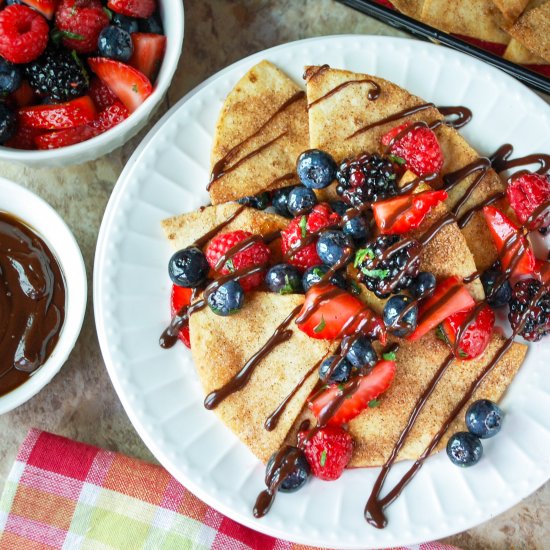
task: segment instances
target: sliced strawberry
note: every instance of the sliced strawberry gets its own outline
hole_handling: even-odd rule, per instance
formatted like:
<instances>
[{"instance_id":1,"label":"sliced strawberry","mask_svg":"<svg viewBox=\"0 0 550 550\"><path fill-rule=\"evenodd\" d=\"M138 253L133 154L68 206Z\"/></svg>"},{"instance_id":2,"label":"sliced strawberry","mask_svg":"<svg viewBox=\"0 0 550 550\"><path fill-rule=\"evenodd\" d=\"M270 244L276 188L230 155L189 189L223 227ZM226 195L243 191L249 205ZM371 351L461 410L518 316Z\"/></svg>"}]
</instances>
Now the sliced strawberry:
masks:
<instances>
[{"instance_id":1,"label":"sliced strawberry","mask_svg":"<svg viewBox=\"0 0 550 550\"><path fill-rule=\"evenodd\" d=\"M107 4L108 8L120 14L128 16L147 19L153 14L156 9L156 0L109 0Z\"/></svg>"},{"instance_id":2,"label":"sliced strawberry","mask_svg":"<svg viewBox=\"0 0 550 550\"><path fill-rule=\"evenodd\" d=\"M16 133L11 139L3 144L7 147L23 150L32 150L36 149L35 139L39 135L44 132L42 130L26 127L19 125L17 129Z\"/></svg>"},{"instance_id":3,"label":"sliced strawberry","mask_svg":"<svg viewBox=\"0 0 550 550\"><path fill-rule=\"evenodd\" d=\"M495 322L495 315L492 309L486 304L477 314L476 318L470 323L466 329L462 329L459 347L456 346L456 336L461 328L467 321L472 313L472 309L466 311L458 312L448 317L442 322L441 327L446 340L453 350L457 347L455 354L459 359L471 360L481 355L487 347L491 339Z\"/></svg>"},{"instance_id":4,"label":"sliced strawberry","mask_svg":"<svg viewBox=\"0 0 550 550\"><path fill-rule=\"evenodd\" d=\"M171 315L173 316L177 313L184 307L190 304L193 289L181 287L177 285L173 285L171 293ZM179 339L189 348L191 347L190 342L190 337L189 326L186 326L179 331Z\"/></svg>"},{"instance_id":5,"label":"sliced strawberry","mask_svg":"<svg viewBox=\"0 0 550 550\"><path fill-rule=\"evenodd\" d=\"M326 339L330 340L352 334L357 328L360 322L362 325L362 333L378 339L384 344L386 339L385 326L382 320L370 310L367 305L356 297L332 285L313 285L306 295L303 307L297 318L297 327L311 337L317 339ZM345 325L357 314L357 320L348 326ZM302 316L306 317L299 323Z\"/></svg>"},{"instance_id":6,"label":"sliced strawberry","mask_svg":"<svg viewBox=\"0 0 550 550\"><path fill-rule=\"evenodd\" d=\"M446 318L460 311L468 310L475 306L475 302L465 286L458 277L452 276L440 283L436 288L432 296L425 301L420 308L419 315L419 321L416 330L406 338L411 341L415 341L419 339L442 322Z\"/></svg>"},{"instance_id":7,"label":"sliced strawberry","mask_svg":"<svg viewBox=\"0 0 550 550\"><path fill-rule=\"evenodd\" d=\"M40 13L49 20L53 18L57 5L57 0L22 0L23 3L32 8Z\"/></svg>"},{"instance_id":8,"label":"sliced strawberry","mask_svg":"<svg viewBox=\"0 0 550 550\"><path fill-rule=\"evenodd\" d=\"M98 119L90 123L91 127L97 130L98 135L114 127L127 118L130 114L128 110L120 101L116 100L114 104L106 108L99 113Z\"/></svg>"},{"instance_id":9,"label":"sliced strawberry","mask_svg":"<svg viewBox=\"0 0 550 550\"><path fill-rule=\"evenodd\" d=\"M42 105L22 108L18 110L19 120L21 126L54 130L71 128L83 125L95 119L97 115L97 111L93 102L89 96L84 96L66 103L47 105Z\"/></svg>"},{"instance_id":10,"label":"sliced strawberry","mask_svg":"<svg viewBox=\"0 0 550 550\"><path fill-rule=\"evenodd\" d=\"M27 80L23 80L21 84L17 90L11 94L9 99L14 102L17 107L26 107L33 104L35 101L35 95L33 90Z\"/></svg>"},{"instance_id":11,"label":"sliced strawberry","mask_svg":"<svg viewBox=\"0 0 550 550\"><path fill-rule=\"evenodd\" d=\"M88 59L88 63L93 72L111 89L128 109L131 112L135 111L151 94L153 90L151 83L145 75L136 69L118 61L105 58L96 57Z\"/></svg>"},{"instance_id":12,"label":"sliced strawberry","mask_svg":"<svg viewBox=\"0 0 550 550\"><path fill-rule=\"evenodd\" d=\"M166 36L158 34L148 33L133 33L131 36L134 48L134 52L129 62L129 64L143 73L152 82L154 82L160 69L166 48Z\"/></svg>"},{"instance_id":13,"label":"sliced strawberry","mask_svg":"<svg viewBox=\"0 0 550 550\"><path fill-rule=\"evenodd\" d=\"M536 278L540 281L545 284L550 284L550 261L541 260L537 258L535 262L534 274Z\"/></svg>"},{"instance_id":14,"label":"sliced strawberry","mask_svg":"<svg viewBox=\"0 0 550 550\"><path fill-rule=\"evenodd\" d=\"M99 110L102 110L114 104L118 99L116 95L97 77L93 77L91 80L88 94L89 94Z\"/></svg>"},{"instance_id":15,"label":"sliced strawberry","mask_svg":"<svg viewBox=\"0 0 550 550\"><path fill-rule=\"evenodd\" d=\"M326 424L333 426L338 426L348 422L357 416L366 408L370 402L378 397L390 387L396 373L396 362L384 360L377 363L370 373L364 376L359 376L358 380L353 379L343 385L333 385L315 397L313 401L308 404L314 415L319 418L324 410L328 407L345 392L357 384L356 391L346 397Z\"/></svg>"},{"instance_id":16,"label":"sliced strawberry","mask_svg":"<svg viewBox=\"0 0 550 550\"><path fill-rule=\"evenodd\" d=\"M88 125L83 125L77 127L56 131L48 132L39 135L34 138L35 143L37 148L41 150L46 150L55 149L72 145L86 141L97 135L97 131Z\"/></svg>"},{"instance_id":17,"label":"sliced strawberry","mask_svg":"<svg viewBox=\"0 0 550 550\"><path fill-rule=\"evenodd\" d=\"M382 234L402 234L414 229L418 228L429 211L439 203L447 199L447 192L442 190L440 191L428 191L415 194L402 195L397 197L376 202L372 206L372 208L375 220Z\"/></svg>"},{"instance_id":18,"label":"sliced strawberry","mask_svg":"<svg viewBox=\"0 0 550 550\"><path fill-rule=\"evenodd\" d=\"M529 275L533 273L535 266L535 257L528 239L524 236L514 237L518 232L519 228L499 210L493 206L485 206L483 210L485 218L490 230L500 258L503 270L507 269L515 259L520 250L524 250L512 273L513 276Z\"/></svg>"}]
</instances>

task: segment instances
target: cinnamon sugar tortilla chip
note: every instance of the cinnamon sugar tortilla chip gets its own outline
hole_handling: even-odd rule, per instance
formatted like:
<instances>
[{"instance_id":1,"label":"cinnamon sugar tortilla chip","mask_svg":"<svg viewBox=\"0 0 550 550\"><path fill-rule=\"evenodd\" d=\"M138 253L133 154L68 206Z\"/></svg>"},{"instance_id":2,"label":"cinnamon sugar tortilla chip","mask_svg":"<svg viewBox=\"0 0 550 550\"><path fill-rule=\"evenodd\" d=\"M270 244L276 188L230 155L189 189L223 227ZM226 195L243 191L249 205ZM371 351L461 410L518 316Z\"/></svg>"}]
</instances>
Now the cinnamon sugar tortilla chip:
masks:
<instances>
[{"instance_id":1,"label":"cinnamon sugar tortilla chip","mask_svg":"<svg viewBox=\"0 0 550 550\"><path fill-rule=\"evenodd\" d=\"M392 0L392 3L396 9L408 16L418 19L421 14L424 0Z\"/></svg>"},{"instance_id":2,"label":"cinnamon sugar tortilla chip","mask_svg":"<svg viewBox=\"0 0 550 550\"><path fill-rule=\"evenodd\" d=\"M508 45L503 56L506 59L512 62L520 64L539 65L545 65L549 63L542 58L534 54L524 46L516 39L512 39Z\"/></svg>"},{"instance_id":3,"label":"cinnamon sugar tortilla chip","mask_svg":"<svg viewBox=\"0 0 550 550\"><path fill-rule=\"evenodd\" d=\"M214 410L224 423L244 442L257 457L264 462L280 447L318 379L318 372L313 372L289 402L275 429L271 432L264 429L264 422L308 372L336 344L323 340L311 339L291 322L292 335L289 340L277 346L259 363L246 386L223 401ZM206 308L194 314L190 319L191 350L205 395L228 382L259 349L267 342L278 326L304 300L302 295L283 295L261 292L247 293L244 308L230 317L220 317Z\"/></svg>"},{"instance_id":4,"label":"cinnamon sugar tortilla chip","mask_svg":"<svg viewBox=\"0 0 550 550\"><path fill-rule=\"evenodd\" d=\"M371 467L380 466L386 461L406 424L418 399L449 354L449 347L436 337L435 331L432 331L416 342L399 341L401 346L396 355L397 365L396 375L390 389L376 400L380 403L374 408L368 407L357 417L349 423L349 430L354 440L354 451L349 467ZM494 335L484 354L478 358L470 361L455 361L442 378L424 407L398 456L398 460L414 460L420 456L474 380L496 354L505 341L501 336ZM465 430L464 418L465 410L471 402L483 398L499 402L524 360L527 350L527 345L515 343L497 364L449 429L434 452L442 450L453 433ZM305 407L288 435L288 442L295 441L295 435L300 424L307 419L315 421L310 411Z\"/></svg>"},{"instance_id":5,"label":"cinnamon sugar tortilla chip","mask_svg":"<svg viewBox=\"0 0 550 550\"><path fill-rule=\"evenodd\" d=\"M527 7L529 3L529 0L492 0L497 7L503 15L506 21L511 23L515 22Z\"/></svg>"},{"instance_id":6,"label":"cinnamon sugar tortilla chip","mask_svg":"<svg viewBox=\"0 0 550 550\"><path fill-rule=\"evenodd\" d=\"M346 82L351 82L336 93L312 106L309 111L310 131L310 147L328 151L339 162L348 157L353 157L365 152L381 151L381 137L392 128L405 122L425 121L430 123L443 118L436 108L427 109L354 135L358 130L389 116L427 102L388 81L375 76L334 69L319 71L312 70L313 77L307 81L308 104L312 103ZM462 168L479 159L479 155L455 129L443 125L435 130L445 158L442 174L447 174ZM479 268L485 269L495 261L497 253L482 214L477 212L462 232ZM489 197L504 190L504 184L491 168L465 204L461 212L480 203ZM450 193L445 206L452 209L478 175L474 173L460 182ZM373 87L364 80L371 80L380 86L380 96L374 101L369 100L368 93Z\"/></svg>"},{"instance_id":7,"label":"cinnamon sugar tortilla chip","mask_svg":"<svg viewBox=\"0 0 550 550\"><path fill-rule=\"evenodd\" d=\"M421 16L422 21L446 32L458 34L500 44L507 44L510 38L502 28L504 21L503 16L494 4L488 0L425 0Z\"/></svg>"},{"instance_id":8,"label":"cinnamon sugar tortilla chip","mask_svg":"<svg viewBox=\"0 0 550 550\"><path fill-rule=\"evenodd\" d=\"M305 97L296 96L301 90L288 76L268 61L262 61L247 72L228 95L222 108L216 127L211 159L213 169L221 159L226 159L225 175L214 181L210 188L210 195L213 205L262 192L288 186L297 181L295 171L297 156L308 147L308 123ZM293 97L299 98L277 114L278 110Z\"/></svg>"},{"instance_id":9,"label":"cinnamon sugar tortilla chip","mask_svg":"<svg viewBox=\"0 0 550 550\"><path fill-rule=\"evenodd\" d=\"M168 240L175 249L181 249L191 245L198 239L234 215L241 206L236 203L224 203L226 204L205 207L201 209L169 218L162 221L161 226ZM223 228L223 232L242 230L257 234L267 234L282 229L288 225L288 220L279 215L265 212L246 207L241 212L233 221Z\"/></svg>"},{"instance_id":10,"label":"cinnamon sugar tortilla chip","mask_svg":"<svg viewBox=\"0 0 550 550\"><path fill-rule=\"evenodd\" d=\"M510 34L531 52L550 63L550 1L547 1L541 5L525 12L508 30Z\"/></svg>"}]
</instances>

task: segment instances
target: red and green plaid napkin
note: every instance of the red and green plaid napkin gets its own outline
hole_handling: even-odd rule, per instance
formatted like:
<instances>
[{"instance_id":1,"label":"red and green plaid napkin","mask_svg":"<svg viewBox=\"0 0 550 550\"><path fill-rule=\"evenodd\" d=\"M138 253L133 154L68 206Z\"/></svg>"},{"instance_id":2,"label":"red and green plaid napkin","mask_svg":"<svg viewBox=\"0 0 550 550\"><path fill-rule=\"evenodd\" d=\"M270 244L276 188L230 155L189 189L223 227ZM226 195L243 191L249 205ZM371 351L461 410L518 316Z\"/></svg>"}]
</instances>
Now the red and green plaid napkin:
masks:
<instances>
[{"instance_id":1,"label":"red and green plaid napkin","mask_svg":"<svg viewBox=\"0 0 550 550\"><path fill-rule=\"evenodd\" d=\"M185 550L309 550L310 548L263 535L236 523L208 506L183 487L161 467L38 430L31 430L20 449L15 463L6 482L0 502L0 550L24 550L75 549L98 550L116 549ZM429 543L414 547L420 550L454 550L450 546Z\"/></svg>"}]
</instances>

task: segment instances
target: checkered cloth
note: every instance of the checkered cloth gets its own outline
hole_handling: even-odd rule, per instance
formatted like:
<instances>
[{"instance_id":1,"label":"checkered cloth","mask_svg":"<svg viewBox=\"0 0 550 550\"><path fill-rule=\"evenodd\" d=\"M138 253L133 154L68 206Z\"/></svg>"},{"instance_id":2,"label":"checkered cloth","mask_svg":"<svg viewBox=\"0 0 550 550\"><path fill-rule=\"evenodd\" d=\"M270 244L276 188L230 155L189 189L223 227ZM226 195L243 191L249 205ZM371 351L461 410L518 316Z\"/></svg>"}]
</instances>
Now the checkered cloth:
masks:
<instances>
[{"instance_id":1,"label":"checkered cloth","mask_svg":"<svg viewBox=\"0 0 550 550\"><path fill-rule=\"evenodd\" d=\"M238 524L220 514L198 499L160 467L45 432L31 430L21 447L0 499L0 550L25 550L76 549L97 550L118 549L183 550L309 550L309 548L266 536ZM454 550L450 546L428 543L415 547L421 550Z\"/></svg>"}]
</instances>

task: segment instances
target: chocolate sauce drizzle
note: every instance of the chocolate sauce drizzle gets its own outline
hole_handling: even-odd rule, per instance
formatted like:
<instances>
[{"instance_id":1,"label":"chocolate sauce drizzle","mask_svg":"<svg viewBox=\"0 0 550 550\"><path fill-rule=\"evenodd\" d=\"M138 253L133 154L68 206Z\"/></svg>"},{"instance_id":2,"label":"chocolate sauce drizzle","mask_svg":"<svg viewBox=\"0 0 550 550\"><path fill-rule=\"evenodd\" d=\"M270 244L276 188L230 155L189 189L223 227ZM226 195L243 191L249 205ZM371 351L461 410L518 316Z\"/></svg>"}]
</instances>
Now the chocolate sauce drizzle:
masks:
<instances>
[{"instance_id":1,"label":"chocolate sauce drizzle","mask_svg":"<svg viewBox=\"0 0 550 550\"><path fill-rule=\"evenodd\" d=\"M360 84L369 84L373 87L368 91L368 99L371 101L375 101L380 96L381 90L380 86L376 82L371 79L357 79L344 82L332 89L327 93L308 104L308 110L325 100L333 96L339 92L343 89L351 85Z\"/></svg>"}]
</instances>

